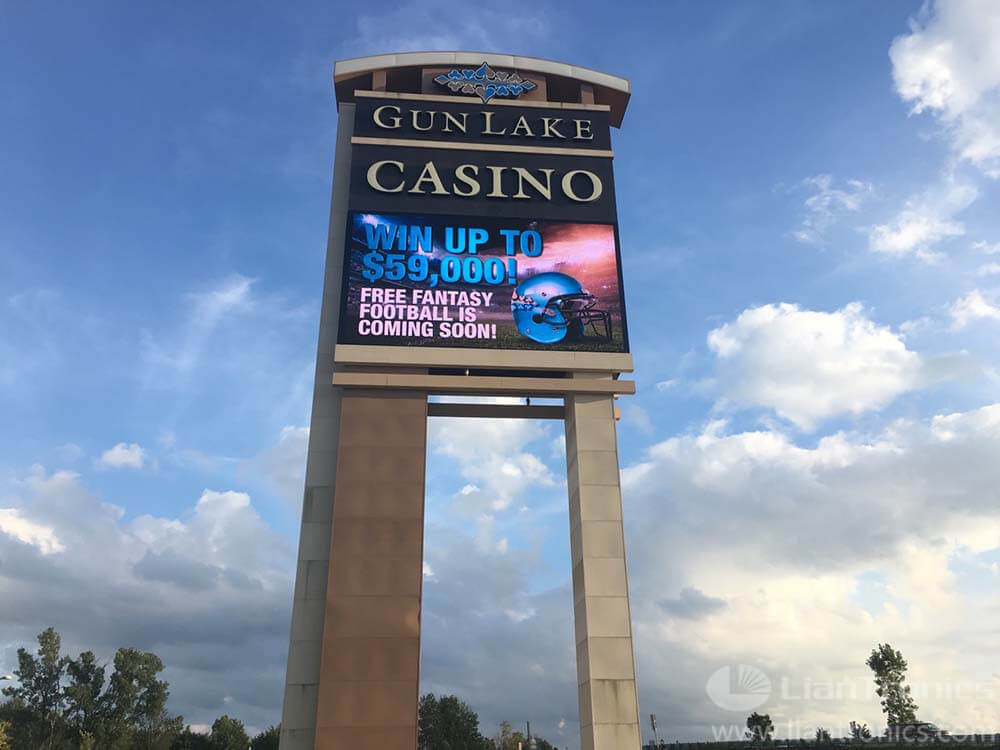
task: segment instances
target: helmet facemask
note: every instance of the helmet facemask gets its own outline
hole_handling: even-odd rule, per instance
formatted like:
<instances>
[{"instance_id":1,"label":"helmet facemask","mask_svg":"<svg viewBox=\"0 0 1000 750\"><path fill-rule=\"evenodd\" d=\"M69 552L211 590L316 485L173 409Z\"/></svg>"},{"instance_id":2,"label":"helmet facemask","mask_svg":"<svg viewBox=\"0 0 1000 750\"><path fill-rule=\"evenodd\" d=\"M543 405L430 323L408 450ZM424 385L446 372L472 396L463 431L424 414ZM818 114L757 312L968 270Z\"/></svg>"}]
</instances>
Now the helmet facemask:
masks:
<instances>
[{"instance_id":1,"label":"helmet facemask","mask_svg":"<svg viewBox=\"0 0 1000 750\"><path fill-rule=\"evenodd\" d=\"M569 338L581 338L587 335L605 339L611 339L611 322L610 315L606 310L594 309L598 301L597 297L585 290L580 292L556 296L549 299L540 313L536 313L534 322L545 322L552 326L566 327Z\"/></svg>"}]
</instances>

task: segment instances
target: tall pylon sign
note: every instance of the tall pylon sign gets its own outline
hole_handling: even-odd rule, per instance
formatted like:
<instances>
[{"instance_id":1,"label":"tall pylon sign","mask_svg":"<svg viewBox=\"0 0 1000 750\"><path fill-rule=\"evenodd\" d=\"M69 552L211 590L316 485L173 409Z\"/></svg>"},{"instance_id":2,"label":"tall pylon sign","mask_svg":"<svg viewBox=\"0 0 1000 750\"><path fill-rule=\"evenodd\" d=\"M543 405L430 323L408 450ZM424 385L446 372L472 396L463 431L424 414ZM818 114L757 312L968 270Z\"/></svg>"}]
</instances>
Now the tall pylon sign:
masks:
<instances>
[{"instance_id":1,"label":"tall pylon sign","mask_svg":"<svg viewBox=\"0 0 1000 750\"><path fill-rule=\"evenodd\" d=\"M640 739L620 493L614 398L634 391L634 383L619 377L631 370L612 164L611 127L620 127L631 91L627 79L548 60L478 52L384 54L337 62L333 73L339 114L329 235L280 746L282 750L416 750L419 677L425 468L428 416L558 418L565 423L581 745L584 750L639 750ZM430 400L441 394L546 397L563 405L517 406Z\"/></svg>"}]
</instances>

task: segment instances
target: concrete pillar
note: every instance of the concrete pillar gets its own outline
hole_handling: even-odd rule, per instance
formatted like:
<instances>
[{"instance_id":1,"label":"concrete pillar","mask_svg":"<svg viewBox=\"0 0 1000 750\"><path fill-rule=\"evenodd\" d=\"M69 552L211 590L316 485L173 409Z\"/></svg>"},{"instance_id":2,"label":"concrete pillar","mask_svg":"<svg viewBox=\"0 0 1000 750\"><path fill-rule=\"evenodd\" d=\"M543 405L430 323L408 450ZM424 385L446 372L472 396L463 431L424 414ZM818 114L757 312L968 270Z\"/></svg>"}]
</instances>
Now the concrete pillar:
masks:
<instances>
[{"instance_id":1,"label":"concrete pillar","mask_svg":"<svg viewBox=\"0 0 1000 750\"><path fill-rule=\"evenodd\" d=\"M427 402L425 393L349 390L343 391L333 509L319 685L316 712L316 750L415 750L417 741L417 713L419 672Z\"/></svg>"},{"instance_id":2,"label":"concrete pillar","mask_svg":"<svg viewBox=\"0 0 1000 750\"><path fill-rule=\"evenodd\" d=\"M639 750L640 743L632 636L625 557L619 471L613 396L579 395L565 398L565 420L575 629L582 750Z\"/></svg>"},{"instance_id":3,"label":"concrete pillar","mask_svg":"<svg viewBox=\"0 0 1000 750\"><path fill-rule=\"evenodd\" d=\"M297 566L280 737L280 750L314 750L315 726L322 635L324 623L334 486L340 421L341 391L332 386L335 347L338 328L351 156L350 142L353 131L355 104L345 103L340 106L319 334Z\"/></svg>"}]
</instances>

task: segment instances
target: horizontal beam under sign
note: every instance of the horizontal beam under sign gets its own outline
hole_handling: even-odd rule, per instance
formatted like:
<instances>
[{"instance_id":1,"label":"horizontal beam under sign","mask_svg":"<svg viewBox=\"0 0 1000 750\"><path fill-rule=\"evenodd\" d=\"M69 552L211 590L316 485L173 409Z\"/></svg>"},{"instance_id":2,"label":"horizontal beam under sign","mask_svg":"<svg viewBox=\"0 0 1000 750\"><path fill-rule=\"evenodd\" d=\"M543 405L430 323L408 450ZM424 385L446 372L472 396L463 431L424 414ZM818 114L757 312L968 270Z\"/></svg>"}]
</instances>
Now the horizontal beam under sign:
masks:
<instances>
[{"instance_id":1,"label":"horizontal beam under sign","mask_svg":"<svg viewBox=\"0 0 1000 750\"><path fill-rule=\"evenodd\" d=\"M451 367L528 370L586 371L612 373L632 372L634 367L632 356L627 353L543 351L535 350L499 350L462 348L387 346L336 344L334 357L336 364L370 366L399 367Z\"/></svg>"},{"instance_id":2,"label":"horizontal beam under sign","mask_svg":"<svg viewBox=\"0 0 1000 750\"><path fill-rule=\"evenodd\" d=\"M460 393L472 393L490 395L508 394L525 396L540 395L601 394L635 394L635 381L589 378L548 378L405 374L386 372L334 372L332 385L351 388L380 388L424 391L437 394Z\"/></svg>"},{"instance_id":3,"label":"horizontal beam under sign","mask_svg":"<svg viewBox=\"0 0 1000 750\"><path fill-rule=\"evenodd\" d=\"M435 417L507 418L544 419L563 419L565 414L564 407L557 405L542 405L538 406L494 404L452 403L430 402L428 406L428 416Z\"/></svg>"}]
</instances>

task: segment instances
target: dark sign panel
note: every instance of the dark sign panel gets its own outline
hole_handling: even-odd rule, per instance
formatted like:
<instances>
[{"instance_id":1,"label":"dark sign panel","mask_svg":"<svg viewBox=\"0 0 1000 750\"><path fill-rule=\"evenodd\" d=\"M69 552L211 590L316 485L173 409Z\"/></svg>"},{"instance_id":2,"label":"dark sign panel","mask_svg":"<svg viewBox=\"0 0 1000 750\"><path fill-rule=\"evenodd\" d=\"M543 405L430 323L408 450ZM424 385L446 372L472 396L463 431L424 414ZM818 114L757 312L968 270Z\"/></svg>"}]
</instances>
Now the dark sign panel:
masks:
<instances>
[{"instance_id":1,"label":"dark sign panel","mask_svg":"<svg viewBox=\"0 0 1000 750\"><path fill-rule=\"evenodd\" d=\"M510 146L535 146L578 149L611 150L609 112L602 110L574 110L533 106L529 103L472 106L466 101L448 102L374 98L358 98L354 134L360 137L369 137L459 142L485 142Z\"/></svg>"},{"instance_id":2,"label":"dark sign panel","mask_svg":"<svg viewBox=\"0 0 1000 750\"><path fill-rule=\"evenodd\" d=\"M351 184L351 209L370 210L461 213L480 215L547 217L565 220L581 218L613 223L616 219L611 159L607 158L402 147L355 146L353 150Z\"/></svg>"},{"instance_id":3,"label":"dark sign panel","mask_svg":"<svg viewBox=\"0 0 1000 750\"><path fill-rule=\"evenodd\" d=\"M613 224L500 219L494 218L351 212L346 250L339 341L351 344L487 348L492 349L624 352L628 350L626 325L615 228Z\"/></svg>"},{"instance_id":4,"label":"dark sign panel","mask_svg":"<svg viewBox=\"0 0 1000 750\"><path fill-rule=\"evenodd\" d=\"M482 104L477 102L358 97L351 162L351 189L338 342L343 344L611 352L629 351L620 267L608 113L601 110Z\"/></svg>"}]
</instances>

